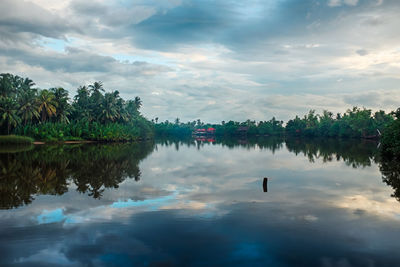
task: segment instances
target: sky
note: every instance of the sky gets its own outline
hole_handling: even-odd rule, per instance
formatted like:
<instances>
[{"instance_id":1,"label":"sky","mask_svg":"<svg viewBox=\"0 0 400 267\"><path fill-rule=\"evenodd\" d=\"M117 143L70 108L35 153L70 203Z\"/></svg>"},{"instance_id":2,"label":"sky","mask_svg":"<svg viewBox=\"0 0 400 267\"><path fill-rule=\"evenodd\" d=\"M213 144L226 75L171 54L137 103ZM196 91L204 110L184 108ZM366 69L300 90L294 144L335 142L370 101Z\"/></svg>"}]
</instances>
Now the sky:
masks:
<instances>
[{"instance_id":1,"label":"sky","mask_svg":"<svg viewBox=\"0 0 400 267\"><path fill-rule=\"evenodd\" d=\"M70 91L73 97L78 86L102 81L107 91L118 90L123 98L131 99L139 95L143 102L142 112L148 119L173 120L178 117L183 121L200 119L207 122L218 122L230 120L267 120L274 116L285 121L297 115L304 115L308 110L342 112L354 106L390 111L400 107L400 2L396 0L251 0L247 1L235 0L129 0L62 1L44 0L0 0L0 71L31 78L39 88L62 87Z\"/></svg>"}]
</instances>

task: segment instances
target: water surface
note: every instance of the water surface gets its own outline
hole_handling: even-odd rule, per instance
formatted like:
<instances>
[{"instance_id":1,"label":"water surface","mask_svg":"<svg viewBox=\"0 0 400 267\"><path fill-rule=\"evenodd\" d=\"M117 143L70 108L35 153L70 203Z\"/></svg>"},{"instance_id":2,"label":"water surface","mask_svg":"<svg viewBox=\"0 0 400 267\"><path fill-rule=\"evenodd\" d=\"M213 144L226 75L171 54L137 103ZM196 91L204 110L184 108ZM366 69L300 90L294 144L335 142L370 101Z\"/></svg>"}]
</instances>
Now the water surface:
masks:
<instances>
[{"instance_id":1,"label":"water surface","mask_svg":"<svg viewBox=\"0 0 400 267\"><path fill-rule=\"evenodd\" d=\"M228 265L271 266L397 266L400 261L399 249L400 225L400 168L398 163L382 160L377 152L377 143L364 141L304 140L271 138L262 140L200 140L174 141L166 140L136 144L37 146L26 149L2 149L0 155L0 256L0 265L61 266L201 265L205 266Z\"/></svg>"}]
</instances>

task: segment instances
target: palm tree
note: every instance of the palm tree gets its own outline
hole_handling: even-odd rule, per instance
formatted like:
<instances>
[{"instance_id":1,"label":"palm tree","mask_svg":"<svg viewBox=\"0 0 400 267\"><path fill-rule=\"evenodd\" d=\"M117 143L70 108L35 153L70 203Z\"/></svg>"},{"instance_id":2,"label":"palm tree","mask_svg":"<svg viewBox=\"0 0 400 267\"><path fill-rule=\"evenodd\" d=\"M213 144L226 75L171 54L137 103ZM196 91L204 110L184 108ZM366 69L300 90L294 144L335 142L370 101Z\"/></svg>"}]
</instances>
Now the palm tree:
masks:
<instances>
[{"instance_id":1,"label":"palm tree","mask_svg":"<svg viewBox=\"0 0 400 267\"><path fill-rule=\"evenodd\" d=\"M18 113L25 125L29 122L30 124L32 121L32 119L39 119L40 115L38 111L39 108L38 101L36 94L37 93L36 89L30 89L28 90L23 90L18 99L19 105L19 111Z\"/></svg>"},{"instance_id":2,"label":"palm tree","mask_svg":"<svg viewBox=\"0 0 400 267\"><path fill-rule=\"evenodd\" d=\"M99 116L99 120L104 123L111 122L109 121L113 122L116 120L120 118L120 113L117 106L117 100L116 96L118 96L118 94L112 93L106 93L103 102L101 106L101 112Z\"/></svg>"},{"instance_id":3,"label":"palm tree","mask_svg":"<svg viewBox=\"0 0 400 267\"><path fill-rule=\"evenodd\" d=\"M136 96L134 100L135 106L137 111L139 111L139 109L140 109L142 105L142 101L141 101L140 97Z\"/></svg>"},{"instance_id":4,"label":"palm tree","mask_svg":"<svg viewBox=\"0 0 400 267\"><path fill-rule=\"evenodd\" d=\"M102 94L103 91L104 93L103 84L100 82L96 82L92 85L89 85L90 91L91 93L89 101L89 106L90 110L94 115L95 117L99 117L102 112L101 107L101 105L104 99L104 97Z\"/></svg>"},{"instance_id":5,"label":"palm tree","mask_svg":"<svg viewBox=\"0 0 400 267\"><path fill-rule=\"evenodd\" d=\"M89 87L91 90L92 94L94 93L98 94L97 93L103 92L105 91L103 87L103 85L101 81L97 82L93 82L95 83L93 85L89 85Z\"/></svg>"},{"instance_id":6,"label":"palm tree","mask_svg":"<svg viewBox=\"0 0 400 267\"><path fill-rule=\"evenodd\" d=\"M69 123L68 115L70 115L70 106L68 102L69 98L68 97L68 91L60 87L56 88L51 88L50 90L54 95L57 109L56 113L57 121L65 123Z\"/></svg>"},{"instance_id":7,"label":"palm tree","mask_svg":"<svg viewBox=\"0 0 400 267\"><path fill-rule=\"evenodd\" d=\"M16 127L20 122L21 120L19 116L18 115L18 107L17 103L13 99L4 97L0 97L0 115L1 113L0 122L2 126L6 121L7 123L7 134L9 134L12 126Z\"/></svg>"},{"instance_id":8,"label":"palm tree","mask_svg":"<svg viewBox=\"0 0 400 267\"><path fill-rule=\"evenodd\" d=\"M7 73L4 73L0 74L0 96L5 97L12 97L16 92L14 84L14 76L11 74Z\"/></svg>"},{"instance_id":9,"label":"palm tree","mask_svg":"<svg viewBox=\"0 0 400 267\"><path fill-rule=\"evenodd\" d=\"M21 85L22 89L31 89L31 87L32 87L36 84L31 80L32 79L26 78L22 80L22 84Z\"/></svg>"},{"instance_id":10,"label":"palm tree","mask_svg":"<svg viewBox=\"0 0 400 267\"><path fill-rule=\"evenodd\" d=\"M41 90L38 98L39 104L38 112L42 113L41 114L41 120L42 122L46 121L47 117L55 116L56 112L56 107L57 103L56 103L54 94L51 92L47 90Z\"/></svg>"},{"instance_id":11,"label":"palm tree","mask_svg":"<svg viewBox=\"0 0 400 267\"><path fill-rule=\"evenodd\" d=\"M87 105L89 97L89 90L87 86L80 86L77 90L77 95L75 95L74 99L74 103L76 103L81 106L83 106Z\"/></svg>"}]
</instances>

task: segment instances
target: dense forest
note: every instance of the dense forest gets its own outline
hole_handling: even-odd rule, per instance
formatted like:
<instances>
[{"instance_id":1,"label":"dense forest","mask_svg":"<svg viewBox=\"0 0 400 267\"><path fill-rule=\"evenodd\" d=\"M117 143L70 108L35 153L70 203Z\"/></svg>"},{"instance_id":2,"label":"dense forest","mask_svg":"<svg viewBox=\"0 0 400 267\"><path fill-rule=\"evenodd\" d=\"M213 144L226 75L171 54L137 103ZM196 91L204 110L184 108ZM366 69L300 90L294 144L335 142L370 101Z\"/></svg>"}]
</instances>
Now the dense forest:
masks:
<instances>
[{"instance_id":1,"label":"dense forest","mask_svg":"<svg viewBox=\"0 0 400 267\"><path fill-rule=\"evenodd\" d=\"M199 120L182 124L178 118L173 122L167 121L155 124L155 131L158 136L181 138L189 136L197 129L214 129L213 136L217 137L229 137L244 138L270 136L283 136L309 138L337 138L380 139L382 144L382 150L387 157L400 157L400 109L389 113L381 110L374 113L370 109L354 107L348 110L343 114L339 113L334 116L332 112L326 111L321 114L317 114L312 110L302 118L297 116L288 121L285 126L283 121L273 118L268 121L259 121L259 122L248 120L244 122L239 122L231 121L218 124L205 124Z\"/></svg>"},{"instance_id":2,"label":"dense forest","mask_svg":"<svg viewBox=\"0 0 400 267\"><path fill-rule=\"evenodd\" d=\"M151 123L140 114L141 100L138 96L133 100L125 100L121 98L118 91L106 92L101 82L96 82L90 85L79 87L75 96L71 100L68 91L60 87L56 87L48 89L36 89L32 80L9 74L0 74L0 130L2 134L12 134L28 136L38 140L86 140L109 141L137 140L151 137L153 132Z\"/></svg>"},{"instance_id":3,"label":"dense forest","mask_svg":"<svg viewBox=\"0 0 400 267\"><path fill-rule=\"evenodd\" d=\"M302 118L297 116L289 120L285 126L283 120L278 120L274 117L268 121L260 121L258 122L250 120L243 122L230 121L219 124L205 124L199 120L182 124L177 118L174 123L167 121L156 124L156 132L160 135L185 135L191 133L196 129L201 128L215 128L215 136L239 136L243 135L250 136L270 136L287 135L301 137L328 137L351 138L371 138L379 136L385 129L389 125L394 121L396 117L394 112L388 114L381 110L374 113L370 109L354 107L355 108L347 110L344 114L339 113L334 116L332 112L327 111L323 111L323 114L317 114L312 110Z\"/></svg>"}]
</instances>

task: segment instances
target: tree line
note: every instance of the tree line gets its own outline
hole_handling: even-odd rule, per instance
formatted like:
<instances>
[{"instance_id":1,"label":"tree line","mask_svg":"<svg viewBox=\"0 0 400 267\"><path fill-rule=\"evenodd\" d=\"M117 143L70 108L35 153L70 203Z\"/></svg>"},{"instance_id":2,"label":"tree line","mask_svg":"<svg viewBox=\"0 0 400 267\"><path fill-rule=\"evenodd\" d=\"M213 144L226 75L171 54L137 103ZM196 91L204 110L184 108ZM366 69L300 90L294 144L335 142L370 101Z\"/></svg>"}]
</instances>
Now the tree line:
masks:
<instances>
[{"instance_id":1,"label":"tree line","mask_svg":"<svg viewBox=\"0 0 400 267\"><path fill-rule=\"evenodd\" d=\"M373 113L371 109L354 107L343 113L338 113L335 115L331 112L326 110L321 114L316 114L314 110L310 110L307 114L302 117L296 116L285 124L282 120L278 120L274 117L268 121L260 121L248 120L243 122L231 121L227 122L223 121L219 124L210 124L204 123L199 120L185 123L180 122L178 118L173 122L167 121L159 123L157 117L155 121L155 131L157 136L170 137L178 137L180 138L189 136L197 129L202 128L206 129L211 128L215 128L215 137L236 137L247 138L261 136L276 136L324 138L347 138L380 139L381 143L381 150L387 157L396 157L400 159L400 108L395 111L387 113L382 110Z\"/></svg>"},{"instance_id":2,"label":"tree line","mask_svg":"<svg viewBox=\"0 0 400 267\"><path fill-rule=\"evenodd\" d=\"M105 140L109 141L128 140L135 140L152 136L152 124L141 115L140 110L142 103L140 98L136 97L132 100L125 100L121 98L118 91L106 92L101 82L96 82L87 86L80 86L77 90L76 94L71 100L68 91L61 87L42 89L34 88L35 84L32 80L3 72L0 76L0 130L2 134L15 134L28 136L42 140Z\"/></svg>"},{"instance_id":3,"label":"tree line","mask_svg":"<svg viewBox=\"0 0 400 267\"><path fill-rule=\"evenodd\" d=\"M282 120L278 120L274 117L268 121L260 121L248 120L243 122L231 121L227 122L223 121L219 124L210 124L204 123L199 120L182 124L178 118L173 122L166 121L158 123L156 120L156 133L166 136L171 135L187 135L200 128L215 128L215 136L275 136L284 135L300 137L325 137L348 138L372 138L380 136L397 118L396 112L400 113L400 111L387 113L382 110L373 113L371 109L353 107L342 114L338 113L334 116L332 112L326 110L321 114L316 114L315 110L311 110L303 117L296 116L285 124Z\"/></svg>"},{"instance_id":4,"label":"tree line","mask_svg":"<svg viewBox=\"0 0 400 267\"><path fill-rule=\"evenodd\" d=\"M167 121L159 122L157 117L150 121L143 117L140 111L142 104L140 97L136 97L132 100L125 100L121 98L118 91L105 92L102 82L96 82L87 86L80 86L77 90L75 96L71 99L67 90L61 87L57 87L46 89L38 89L32 80L3 72L0 76L0 134L14 134L32 137L37 140L86 140L109 141L130 141L150 138L154 135L161 137L190 137L195 130L201 128L215 128L214 134L219 137L282 136L313 137L356 138L375 138L381 136L383 150L388 155L400 155L400 109L389 113L382 110L373 113L371 109L355 107L344 112L335 114L326 110L321 114L317 114L312 110L302 117L296 116L285 124L282 120L278 120L274 117L267 121L260 121L248 120L243 122L231 121L214 124L205 123L200 120L183 123L178 118L173 122Z\"/></svg>"}]
</instances>

